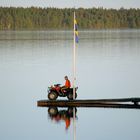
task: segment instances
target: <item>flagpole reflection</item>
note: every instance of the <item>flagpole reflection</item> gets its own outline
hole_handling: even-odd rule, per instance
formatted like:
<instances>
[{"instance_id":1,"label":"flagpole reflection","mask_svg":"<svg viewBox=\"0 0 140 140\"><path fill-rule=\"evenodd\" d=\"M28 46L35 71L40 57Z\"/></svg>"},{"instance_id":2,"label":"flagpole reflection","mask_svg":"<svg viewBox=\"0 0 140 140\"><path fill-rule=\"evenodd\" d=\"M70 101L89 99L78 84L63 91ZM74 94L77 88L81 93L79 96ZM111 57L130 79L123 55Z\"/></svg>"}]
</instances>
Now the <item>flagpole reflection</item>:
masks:
<instances>
[{"instance_id":1,"label":"flagpole reflection","mask_svg":"<svg viewBox=\"0 0 140 140\"><path fill-rule=\"evenodd\" d=\"M77 109L73 108L73 140L76 140L76 110Z\"/></svg>"}]
</instances>

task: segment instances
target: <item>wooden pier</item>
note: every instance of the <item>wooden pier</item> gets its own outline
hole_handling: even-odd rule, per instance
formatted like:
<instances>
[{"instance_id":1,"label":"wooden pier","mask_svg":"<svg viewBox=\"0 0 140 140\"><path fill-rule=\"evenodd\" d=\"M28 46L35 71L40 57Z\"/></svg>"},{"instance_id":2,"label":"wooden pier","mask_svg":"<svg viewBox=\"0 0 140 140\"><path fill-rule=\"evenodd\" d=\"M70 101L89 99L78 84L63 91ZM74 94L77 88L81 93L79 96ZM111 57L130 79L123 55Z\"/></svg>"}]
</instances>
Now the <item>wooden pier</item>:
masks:
<instances>
[{"instance_id":1,"label":"wooden pier","mask_svg":"<svg viewBox=\"0 0 140 140\"><path fill-rule=\"evenodd\" d=\"M37 102L37 106L42 107L49 107L53 106L60 107L95 107L112 108L125 108L136 109L140 109L140 103L139 105L140 99L140 98L123 98L121 99L105 99L89 100L70 100L72 101L66 100L58 100L54 101L46 100L41 100Z\"/></svg>"}]
</instances>

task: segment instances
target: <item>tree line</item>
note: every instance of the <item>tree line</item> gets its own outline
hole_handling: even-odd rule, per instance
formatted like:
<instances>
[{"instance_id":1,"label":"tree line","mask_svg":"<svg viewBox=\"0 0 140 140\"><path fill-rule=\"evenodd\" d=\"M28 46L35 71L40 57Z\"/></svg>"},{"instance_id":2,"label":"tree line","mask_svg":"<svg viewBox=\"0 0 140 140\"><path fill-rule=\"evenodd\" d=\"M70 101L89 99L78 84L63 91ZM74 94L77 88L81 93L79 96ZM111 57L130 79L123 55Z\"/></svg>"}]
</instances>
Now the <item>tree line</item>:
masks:
<instances>
[{"instance_id":1,"label":"tree line","mask_svg":"<svg viewBox=\"0 0 140 140\"><path fill-rule=\"evenodd\" d=\"M63 9L53 8L41 8L33 7L27 8L17 7L19 8L11 7L0 7L0 30L29 30L60 29L72 29L73 27L73 13L74 9L70 8ZM121 8L117 10L115 9L94 8L87 9L79 8L80 9L76 9L76 16L79 28L82 29L113 29L120 28L118 29L131 28L140 28L140 9L127 9Z\"/></svg>"}]
</instances>

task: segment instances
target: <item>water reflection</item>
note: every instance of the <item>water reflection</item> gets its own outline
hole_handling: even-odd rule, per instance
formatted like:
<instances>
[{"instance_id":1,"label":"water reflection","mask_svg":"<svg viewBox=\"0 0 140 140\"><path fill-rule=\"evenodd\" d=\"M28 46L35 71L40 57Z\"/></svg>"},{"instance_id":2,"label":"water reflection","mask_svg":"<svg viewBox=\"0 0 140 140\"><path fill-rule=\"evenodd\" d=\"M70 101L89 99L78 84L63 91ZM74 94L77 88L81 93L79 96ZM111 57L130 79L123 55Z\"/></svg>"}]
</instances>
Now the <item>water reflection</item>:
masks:
<instances>
[{"instance_id":1,"label":"water reflection","mask_svg":"<svg viewBox=\"0 0 140 140\"><path fill-rule=\"evenodd\" d=\"M16 32L12 31L0 32L0 84L0 108L1 112L0 117L0 140L15 140L24 139L28 140L49 139L53 140L57 139L70 140L73 138L73 119L72 117L68 133L64 133L65 129L65 121L61 120L60 125L56 124L52 124L51 120L46 119L48 112L41 108L36 108L35 104L37 100L46 99L46 88L53 83L63 83L62 77L67 73L71 78L72 58L72 48L73 44L72 39L72 32L67 32L37 31L20 31ZM91 99L114 98L139 97L140 95L140 30L122 30L118 31L114 30L107 31L85 31L80 33L80 39L79 46L77 49L77 85L79 86L78 93L78 99ZM140 111L138 110L125 109L83 108L78 108L78 121L76 121L76 138L79 140L90 139L103 140L111 140L112 138L116 140L137 140L140 136L139 129L140 131Z\"/></svg>"},{"instance_id":2,"label":"water reflection","mask_svg":"<svg viewBox=\"0 0 140 140\"><path fill-rule=\"evenodd\" d=\"M72 119L75 124L75 120L78 119L77 114L77 108L70 107L66 108L51 107L48 108L48 113L49 117L51 120L56 122L57 123L64 122L65 124L65 129L68 130L72 122Z\"/></svg>"}]
</instances>

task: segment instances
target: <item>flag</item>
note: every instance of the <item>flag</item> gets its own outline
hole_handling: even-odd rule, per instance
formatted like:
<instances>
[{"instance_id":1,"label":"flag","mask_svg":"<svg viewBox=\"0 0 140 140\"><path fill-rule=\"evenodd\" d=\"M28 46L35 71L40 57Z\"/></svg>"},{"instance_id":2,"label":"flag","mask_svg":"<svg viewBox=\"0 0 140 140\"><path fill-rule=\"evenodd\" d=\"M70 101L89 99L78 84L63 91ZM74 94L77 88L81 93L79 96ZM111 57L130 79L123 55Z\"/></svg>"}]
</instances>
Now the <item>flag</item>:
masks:
<instances>
[{"instance_id":1,"label":"flag","mask_svg":"<svg viewBox=\"0 0 140 140\"><path fill-rule=\"evenodd\" d=\"M75 32L75 42L78 43L79 42L79 38L78 35L79 35L78 31L78 27L76 19L74 19Z\"/></svg>"}]
</instances>

